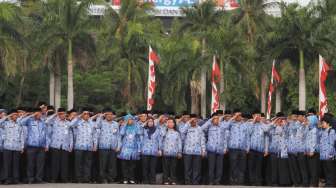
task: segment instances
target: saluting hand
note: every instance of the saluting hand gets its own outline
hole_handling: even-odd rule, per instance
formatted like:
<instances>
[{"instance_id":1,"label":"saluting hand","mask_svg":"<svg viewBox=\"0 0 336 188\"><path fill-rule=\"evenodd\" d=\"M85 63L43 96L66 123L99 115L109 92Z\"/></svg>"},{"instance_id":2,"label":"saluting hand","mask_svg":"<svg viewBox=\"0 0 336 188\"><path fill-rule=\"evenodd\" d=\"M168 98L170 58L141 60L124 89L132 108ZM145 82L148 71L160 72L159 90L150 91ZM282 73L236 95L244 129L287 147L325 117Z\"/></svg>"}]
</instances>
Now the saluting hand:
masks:
<instances>
[{"instance_id":1,"label":"saluting hand","mask_svg":"<svg viewBox=\"0 0 336 188\"><path fill-rule=\"evenodd\" d=\"M206 152L204 151L202 151L201 155L203 159L206 155Z\"/></svg>"},{"instance_id":2,"label":"saluting hand","mask_svg":"<svg viewBox=\"0 0 336 188\"><path fill-rule=\"evenodd\" d=\"M266 152L264 153L264 157L266 157L270 154L267 152Z\"/></svg>"}]
</instances>

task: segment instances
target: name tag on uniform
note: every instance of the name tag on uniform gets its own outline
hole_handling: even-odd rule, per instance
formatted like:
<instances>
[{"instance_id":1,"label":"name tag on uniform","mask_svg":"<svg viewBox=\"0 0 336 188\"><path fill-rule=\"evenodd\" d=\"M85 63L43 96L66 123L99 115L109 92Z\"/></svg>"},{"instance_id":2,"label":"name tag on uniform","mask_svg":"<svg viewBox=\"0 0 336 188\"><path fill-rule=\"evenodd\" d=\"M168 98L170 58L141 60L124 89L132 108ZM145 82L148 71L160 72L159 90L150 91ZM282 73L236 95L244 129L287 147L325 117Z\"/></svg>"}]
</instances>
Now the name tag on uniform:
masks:
<instances>
[{"instance_id":1,"label":"name tag on uniform","mask_svg":"<svg viewBox=\"0 0 336 188\"><path fill-rule=\"evenodd\" d=\"M132 139L134 136L132 134L127 137L130 139Z\"/></svg>"},{"instance_id":2,"label":"name tag on uniform","mask_svg":"<svg viewBox=\"0 0 336 188\"><path fill-rule=\"evenodd\" d=\"M188 133L192 133L196 131L194 130L190 130L189 128Z\"/></svg>"},{"instance_id":3,"label":"name tag on uniform","mask_svg":"<svg viewBox=\"0 0 336 188\"><path fill-rule=\"evenodd\" d=\"M112 132L115 133L118 131L115 127Z\"/></svg>"}]
</instances>

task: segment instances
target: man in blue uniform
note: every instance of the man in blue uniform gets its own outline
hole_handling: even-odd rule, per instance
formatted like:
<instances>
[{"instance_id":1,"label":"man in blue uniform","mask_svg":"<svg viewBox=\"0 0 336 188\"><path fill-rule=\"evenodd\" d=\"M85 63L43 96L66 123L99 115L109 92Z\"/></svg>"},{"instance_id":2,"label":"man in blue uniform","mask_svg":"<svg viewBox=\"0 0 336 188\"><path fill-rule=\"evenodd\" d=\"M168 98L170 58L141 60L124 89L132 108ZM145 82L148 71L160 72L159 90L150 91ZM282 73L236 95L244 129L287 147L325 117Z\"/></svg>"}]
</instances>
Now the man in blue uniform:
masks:
<instances>
[{"instance_id":1,"label":"man in blue uniform","mask_svg":"<svg viewBox=\"0 0 336 188\"><path fill-rule=\"evenodd\" d=\"M231 184L237 185L241 185L244 184L247 158L248 146L248 129L250 122L248 122L248 117L246 114L244 117L245 120L243 121L242 113L238 110L234 110L234 115L230 123L229 149L230 155L230 166L231 174L230 172L231 177L230 178Z\"/></svg>"},{"instance_id":2,"label":"man in blue uniform","mask_svg":"<svg viewBox=\"0 0 336 188\"><path fill-rule=\"evenodd\" d=\"M0 123L0 128L4 131L2 136L3 140L3 150L4 148L3 155L3 179L5 180L4 184L15 184L19 183L19 172L20 158L21 152L22 154L24 150L25 134L25 129L19 124L17 120L18 116L17 110L12 110L9 115L7 120Z\"/></svg>"},{"instance_id":3,"label":"man in blue uniform","mask_svg":"<svg viewBox=\"0 0 336 188\"><path fill-rule=\"evenodd\" d=\"M72 126L71 122L66 119L66 112L64 108L58 108L57 113L49 117L46 121L48 128L47 145L51 153L51 182L56 182L60 176L61 182L66 183L69 179L69 168L68 170L69 162L69 156L73 149L73 135Z\"/></svg>"},{"instance_id":4,"label":"man in blue uniform","mask_svg":"<svg viewBox=\"0 0 336 188\"><path fill-rule=\"evenodd\" d=\"M204 133L202 129L202 128L197 125L197 118L196 114L192 114L190 115L191 119L187 124L180 129L183 140L184 148L183 146L184 162L184 166L185 184L188 185L197 185L200 183L201 179L201 167L202 157L205 157L206 151L206 146Z\"/></svg>"},{"instance_id":5,"label":"man in blue uniform","mask_svg":"<svg viewBox=\"0 0 336 188\"><path fill-rule=\"evenodd\" d=\"M26 139L27 153L27 175L28 183L43 183L43 176L45 161L45 156L48 149L46 141L46 133L47 129L45 121L42 118L42 114L41 109L35 108L32 115L26 117L21 119L21 124L26 127L27 131Z\"/></svg>"},{"instance_id":6,"label":"man in blue uniform","mask_svg":"<svg viewBox=\"0 0 336 188\"><path fill-rule=\"evenodd\" d=\"M272 127L268 124L263 122L261 122L261 114L258 110L253 113L253 120L249 126L248 128L249 130L249 149L248 160L249 180L251 185L257 186L261 186L263 182L262 170L263 168L263 160L268 154L268 142L265 141L266 135Z\"/></svg>"},{"instance_id":7,"label":"man in blue uniform","mask_svg":"<svg viewBox=\"0 0 336 188\"><path fill-rule=\"evenodd\" d=\"M75 173L77 182L86 183L90 182L91 176L91 170L92 164L93 152L97 151L97 127L96 122L93 121L93 118L90 118L91 114L90 109L84 108L81 115L73 120L74 140L75 164Z\"/></svg>"},{"instance_id":8,"label":"man in blue uniform","mask_svg":"<svg viewBox=\"0 0 336 188\"><path fill-rule=\"evenodd\" d=\"M112 182L116 182L117 172L117 153L119 152L119 148L121 148L120 143L121 145L119 130L119 124L114 120L115 114L111 108L105 108L102 115L98 117L97 123L98 127L98 140L99 162L99 171L100 181L103 183Z\"/></svg>"}]
</instances>

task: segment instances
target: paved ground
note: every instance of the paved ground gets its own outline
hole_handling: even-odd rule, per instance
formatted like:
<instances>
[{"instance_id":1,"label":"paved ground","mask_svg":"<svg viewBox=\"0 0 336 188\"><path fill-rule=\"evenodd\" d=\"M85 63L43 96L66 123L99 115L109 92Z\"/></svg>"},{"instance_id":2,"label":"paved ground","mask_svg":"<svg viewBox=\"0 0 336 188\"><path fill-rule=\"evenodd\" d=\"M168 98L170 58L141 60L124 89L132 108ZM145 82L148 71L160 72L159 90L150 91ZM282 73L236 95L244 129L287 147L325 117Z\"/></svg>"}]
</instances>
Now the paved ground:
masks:
<instances>
[{"instance_id":1,"label":"paved ground","mask_svg":"<svg viewBox=\"0 0 336 188\"><path fill-rule=\"evenodd\" d=\"M33 188L155 188L160 187L165 188L163 187L172 188L194 188L196 187L195 186L177 185L176 186L156 185L133 185L113 184L34 184L30 185L24 184L20 184L22 185L0 185L0 187L19 188L26 188L24 187ZM231 186L211 186L199 185L201 186L196 186L197 187L213 188L222 187L233 187Z\"/></svg>"}]
</instances>

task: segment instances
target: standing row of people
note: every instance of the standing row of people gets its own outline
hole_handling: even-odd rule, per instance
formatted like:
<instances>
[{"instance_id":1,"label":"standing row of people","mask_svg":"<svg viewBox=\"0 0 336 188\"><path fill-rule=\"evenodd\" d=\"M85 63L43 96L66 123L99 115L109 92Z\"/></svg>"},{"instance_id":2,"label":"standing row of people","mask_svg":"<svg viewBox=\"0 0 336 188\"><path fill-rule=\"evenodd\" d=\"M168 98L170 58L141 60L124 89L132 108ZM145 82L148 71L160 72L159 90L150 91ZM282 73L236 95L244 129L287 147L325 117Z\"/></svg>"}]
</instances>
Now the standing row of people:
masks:
<instances>
[{"instance_id":1,"label":"standing row of people","mask_svg":"<svg viewBox=\"0 0 336 188\"><path fill-rule=\"evenodd\" d=\"M162 183L167 185L180 183L197 185L206 183L213 185L222 184L224 175L229 175L228 183L235 185L254 185L287 186L291 185L300 186L318 186L320 177L324 177L327 186L335 186L336 168L334 159L336 155L335 149L336 133L332 128L333 118L329 113L320 122L313 112L307 114L302 111L295 111L287 118L283 113L279 113L271 120L266 120L260 112L256 111L251 114L242 114L239 110L213 113L210 119L203 119L194 114L185 114L176 117L165 114L159 116L145 111L134 116L129 114L117 117L111 108L105 108L102 112L94 114L89 108L84 108L80 114L73 110L67 111L61 108L54 112L53 108L43 105L31 111L20 109L11 110L7 113L0 110L0 131L2 159L1 179L5 183L17 183L25 177L26 183L43 183L46 179L46 167L50 170L48 181L53 182L69 182L72 178L73 182L88 183L94 180L101 183L117 182L121 176L121 182L133 184L139 182L152 184L157 183L157 173L162 167L163 175ZM97 169L97 178L93 178L93 169ZM24 166L20 165L24 155ZM20 169L24 169L20 178ZM76 176L71 176L71 170ZM71 161L74 157L73 168Z\"/></svg>"}]
</instances>

